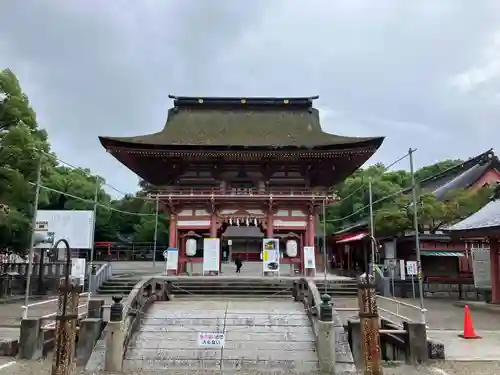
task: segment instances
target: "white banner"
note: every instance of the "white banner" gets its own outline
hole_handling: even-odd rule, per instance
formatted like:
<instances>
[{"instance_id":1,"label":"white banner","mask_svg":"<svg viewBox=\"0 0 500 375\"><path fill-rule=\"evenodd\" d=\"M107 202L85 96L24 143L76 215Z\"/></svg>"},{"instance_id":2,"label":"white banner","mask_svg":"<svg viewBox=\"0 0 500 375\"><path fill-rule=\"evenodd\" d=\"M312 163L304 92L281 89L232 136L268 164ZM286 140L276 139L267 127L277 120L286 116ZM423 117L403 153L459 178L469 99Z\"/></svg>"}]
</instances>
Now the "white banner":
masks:
<instances>
[{"instance_id":1,"label":"white banner","mask_svg":"<svg viewBox=\"0 0 500 375\"><path fill-rule=\"evenodd\" d=\"M38 210L36 214L36 221L35 232L40 236L46 236L46 240L36 245L36 248L51 248L55 242L61 239L66 239L72 249L91 249L93 246L92 242L94 227L94 216L93 211L81 210Z\"/></svg>"},{"instance_id":2,"label":"white banner","mask_svg":"<svg viewBox=\"0 0 500 375\"><path fill-rule=\"evenodd\" d=\"M197 341L198 347L207 348L220 349L224 347L225 343L225 334L222 332L199 332Z\"/></svg>"},{"instance_id":3,"label":"white banner","mask_svg":"<svg viewBox=\"0 0 500 375\"><path fill-rule=\"evenodd\" d=\"M315 251L314 246L304 246L303 251L304 249L304 267L307 269L314 269L316 268L315 261Z\"/></svg>"},{"instance_id":4,"label":"white banner","mask_svg":"<svg viewBox=\"0 0 500 375\"><path fill-rule=\"evenodd\" d=\"M262 254L263 258L263 272L275 272L279 273L280 262L279 239L269 238L264 238L263 241L263 250Z\"/></svg>"},{"instance_id":5,"label":"white banner","mask_svg":"<svg viewBox=\"0 0 500 375\"><path fill-rule=\"evenodd\" d=\"M86 272L86 259L82 258L72 258L71 277L80 279L79 280L79 285L83 286L84 284Z\"/></svg>"},{"instance_id":6,"label":"white banner","mask_svg":"<svg viewBox=\"0 0 500 375\"><path fill-rule=\"evenodd\" d=\"M205 238L203 244L203 275L207 272L212 272L214 271L219 272L220 258L220 238Z\"/></svg>"},{"instance_id":7,"label":"white banner","mask_svg":"<svg viewBox=\"0 0 500 375\"><path fill-rule=\"evenodd\" d=\"M405 266L405 262L402 258L399 262L400 266L400 278L401 280L405 280L406 278Z\"/></svg>"},{"instance_id":8,"label":"white banner","mask_svg":"<svg viewBox=\"0 0 500 375\"><path fill-rule=\"evenodd\" d=\"M166 265L166 270L173 270L177 271L178 267L178 265L179 253L177 248L168 248L168 250L164 252L164 257L166 254L166 259L165 261Z\"/></svg>"}]
</instances>

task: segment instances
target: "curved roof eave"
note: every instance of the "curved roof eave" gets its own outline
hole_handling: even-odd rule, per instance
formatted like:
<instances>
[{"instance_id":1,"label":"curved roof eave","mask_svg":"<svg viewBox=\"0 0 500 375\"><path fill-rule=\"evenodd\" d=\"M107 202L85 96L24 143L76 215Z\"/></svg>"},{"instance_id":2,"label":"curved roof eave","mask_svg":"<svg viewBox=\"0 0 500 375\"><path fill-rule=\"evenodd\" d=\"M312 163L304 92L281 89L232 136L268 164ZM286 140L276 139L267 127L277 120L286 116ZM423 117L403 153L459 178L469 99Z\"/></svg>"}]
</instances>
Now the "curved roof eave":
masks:
<instances>
[{"instance_id":1,"label":"curved roof eave","mask_svg":"<svg viewBox=\"0 0 500 375\"><path fill-rule=\"evenodd\" d=\"M215 150L238 149L252 151L267 150L271 149L280 150L314 150L319 151L342 150L373 147L376 151L382 144L386 137L364 137L354 138L344 137L346 141L334 143L327 143L313 146L301 145L240 145L236 144L228 145L204 144L161 144L138 142L137 139L142 137L131 137L123 138L98 136L100 143L105 149L116 148L125 148L139 150L152 150L163 151L172 150L195 149L202 150L206 149Z\"/></svg>"}]
</instances>

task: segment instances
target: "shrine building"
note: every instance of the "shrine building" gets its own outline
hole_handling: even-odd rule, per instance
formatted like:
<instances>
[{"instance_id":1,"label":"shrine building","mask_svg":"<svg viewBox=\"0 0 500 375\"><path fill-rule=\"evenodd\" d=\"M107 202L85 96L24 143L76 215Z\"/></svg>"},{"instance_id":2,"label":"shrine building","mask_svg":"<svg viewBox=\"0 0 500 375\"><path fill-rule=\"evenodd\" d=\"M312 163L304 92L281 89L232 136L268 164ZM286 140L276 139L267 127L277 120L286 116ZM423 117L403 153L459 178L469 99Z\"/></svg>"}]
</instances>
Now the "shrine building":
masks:
<instances>
[{"instance_id":1,"label":"shrine building","mask_svg":"<svg viewBox=\"0 0 500 375\"><path fill-rule=\"evenodd\" d=\"M317 97L269 98L170 97L173 101L163 130L156 133L132 137L99 137L103 147L119 161L155 188L163 209L169 213L169 246L179 249L178 274L189 272L189 268L203 260L203 237L221 238L221 253L244 254L246 260L259 261L262 248L261 238L280 238L281 263L289 263L291 272L305 274L303 246L314 246L317 220L324 206L335 202L334 186L345 179L365 163L382 144L384 137L347 137L326 133L321 128L318 110L312 104Z\"/></svg>"}]
</instances>

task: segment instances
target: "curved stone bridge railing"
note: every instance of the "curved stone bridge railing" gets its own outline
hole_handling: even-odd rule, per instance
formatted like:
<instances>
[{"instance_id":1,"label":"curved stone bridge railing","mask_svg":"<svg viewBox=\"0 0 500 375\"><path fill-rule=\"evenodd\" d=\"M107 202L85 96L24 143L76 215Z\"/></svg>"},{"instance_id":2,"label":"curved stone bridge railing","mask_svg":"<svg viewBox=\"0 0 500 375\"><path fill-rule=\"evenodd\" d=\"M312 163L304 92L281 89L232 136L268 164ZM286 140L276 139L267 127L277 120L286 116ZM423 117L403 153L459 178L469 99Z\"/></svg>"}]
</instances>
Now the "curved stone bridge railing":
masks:
<instances>
[{"instance_id":1,"label":"curved stone bridge railing","mask_svg":"<svg viewBox=\"0 0 500 375\"><path fill-rule=\"evenodd\" d=\"M338 374L357 374L356 369L348 338L339 315L335 310L334 303L328 294L321 295L315 283L307 278L302 278L298 281L294 281L294 286L292 292L295 301L302 302L311 324L316 340L316 347L318 355L320 370L325 373Z\"/></svg>"},{"instance_id":2,"label":"curved stone bridge railing","mask_svg":"<svg viewBox=\"0 0 500 375\"><path fill-rule=\"evenodd\" d=\"M109 372L119 372L123 370L123 360L126 353L128 344L135 333L140 327L141 319L155 301L169 301L172 297L172 286L171 281L160 277L152 277L141 280L124 300L120 298L114 298L115 303L110 307L110 318L107 325L94 349L97 354L93 353L86 367L87 373L95 373L97 369ZM303 304L311 324L315 338L321 372L333 374L340 373L345 374L356 373L353 358L346 333L338 315L328 295L321 295L313 281L306 277L294 282L292 293L294 300Z\"/></svg>"},{"instance_id":3,"label":"curved stone bridge railing","mask_svg":"<svg viewBox=\"0 0 500 375\"><path fill-rule=\"evenodd\" d=\"M156 301L169 301L171 293L171 282L166 280L151 277L145 278L138 282L126 298L122 302L122 297L113 297L114 304L111 304L109 321L100 338L94 347L86 366L86 373L95 373L102 370L112 372L121 371L123 361L129 342L133 335L138 329L142 318L152 304Z\"/></svg>"}]
</instances>

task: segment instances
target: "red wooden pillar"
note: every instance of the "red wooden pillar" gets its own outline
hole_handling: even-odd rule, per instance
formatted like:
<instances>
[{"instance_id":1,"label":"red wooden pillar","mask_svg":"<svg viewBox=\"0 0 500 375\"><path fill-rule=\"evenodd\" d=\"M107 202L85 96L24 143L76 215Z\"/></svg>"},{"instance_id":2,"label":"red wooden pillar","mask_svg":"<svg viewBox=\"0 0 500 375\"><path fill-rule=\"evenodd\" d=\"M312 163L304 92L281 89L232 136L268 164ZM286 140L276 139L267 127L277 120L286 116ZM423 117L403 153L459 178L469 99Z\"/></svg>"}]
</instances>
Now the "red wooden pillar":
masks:
<instances>
[{"instance_id":1,"label":"red wooden pillar","mask_svg":"<svg viewBox=\"0 0 500 375\"><path fill-rule=\"evenodd\" d=\"M176 218L174 214L171 214L170 216L169 235L169 247L172 248L176 248L176 235L177 233Z\"/></svg>"},{"instance_id":2,"label":"red wooden pillar","mask_svg":"<svg viewBox=\"0 0 500 375\"><path fill-rule=\"evenodd\" d=\"M315 225L315 218L313 214L309 215L308 234L308 246L314 246L315 244L315 234L316 230ZM315 254L316 252L317 248L316 250L315 248Z\"/></svg>"},{"instance_id":3,"label":"red wooden pillar","mask_svg":"<svg viewBox=\"0 0 500 375\"><path fill-rule=\"evenodd\" d=\"M491 303L500 304L500 274L499 257L499 253L500 245L497 238L489 238L490 246L490 260L491 274L492 290Z\"/></svg>"},{"instance_id":4,"label":"red wooden pillar","mask_svg":"<svg viewBox=\"0 0 500 375\"><path fill-rule=\"evenodd\" d=\"M274 234L273 225L273 215L270 209L269 212L267 214L267 220L266 233L266 237L269 238L273 238Z\"/></svg>"},{"instance_id":5,"label":"red wooden pillar","mask_svg":"<svg viewBox=\"0 0 500 375\"><path fill-rule=\"evenodd\" d=\"M213 238L217 238L217 217L214 211L211 215L210 232L210 237Z\"/></svg>"}]
</instances>

